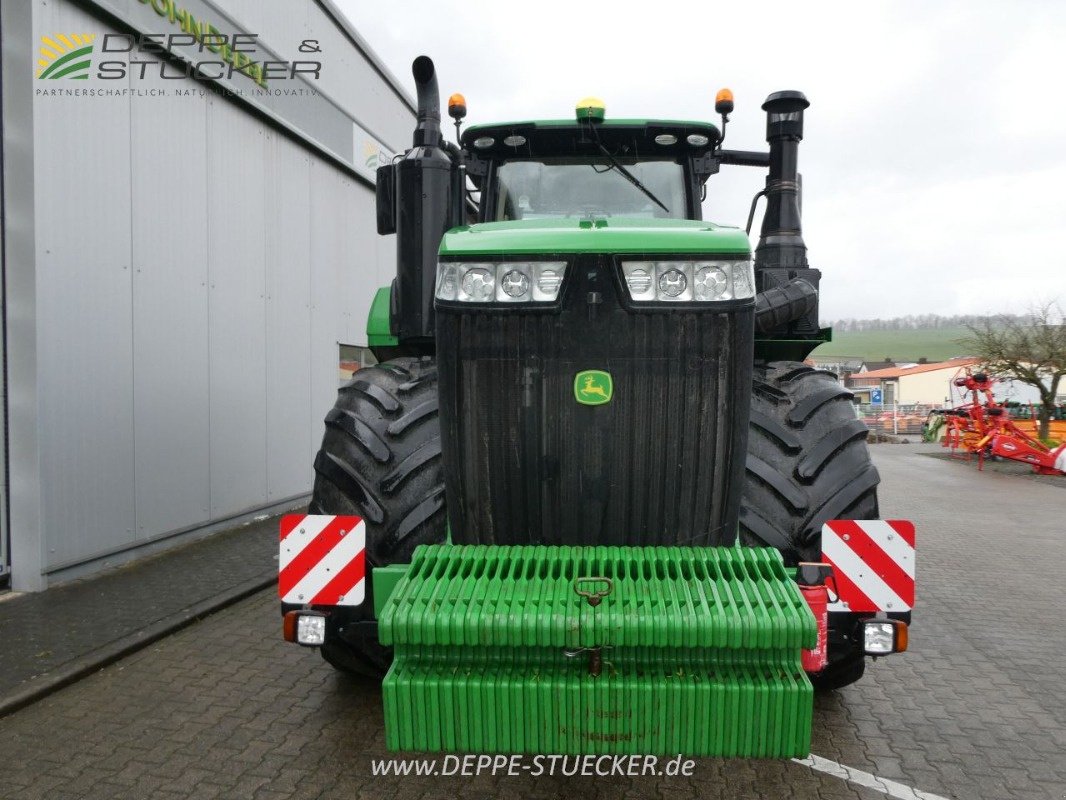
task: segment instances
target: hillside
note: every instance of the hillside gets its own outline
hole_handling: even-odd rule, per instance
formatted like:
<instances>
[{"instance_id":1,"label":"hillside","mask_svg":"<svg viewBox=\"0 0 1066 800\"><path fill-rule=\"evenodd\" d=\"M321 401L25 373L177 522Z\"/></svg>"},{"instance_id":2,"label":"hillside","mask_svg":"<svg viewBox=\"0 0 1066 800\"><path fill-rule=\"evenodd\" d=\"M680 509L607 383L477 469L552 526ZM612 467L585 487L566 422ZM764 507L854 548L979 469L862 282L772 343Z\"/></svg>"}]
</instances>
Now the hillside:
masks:
<instances>
[{"instance_id":1,"label":"hillside","mask_svg":"<svg viewBox=\"0 0 1066 800\"><path fill-rule=\"evenodd\" d=\"M833 341L821 346L814 352L815 356L859 357L867 360L880 361L888 357L895 361L916 361L923 357L931 361L940 361L967 354L957 341L967 335L967 330L960 326L940 328L889 330L844 331L834 330Z\"/></svg>"}]
</instances>

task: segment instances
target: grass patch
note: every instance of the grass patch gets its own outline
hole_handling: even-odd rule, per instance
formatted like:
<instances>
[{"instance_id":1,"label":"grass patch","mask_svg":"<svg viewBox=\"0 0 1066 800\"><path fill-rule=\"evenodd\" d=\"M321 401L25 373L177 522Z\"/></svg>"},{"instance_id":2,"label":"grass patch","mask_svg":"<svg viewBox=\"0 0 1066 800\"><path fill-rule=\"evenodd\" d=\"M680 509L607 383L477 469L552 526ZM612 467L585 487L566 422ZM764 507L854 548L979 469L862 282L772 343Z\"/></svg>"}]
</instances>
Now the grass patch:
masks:
<instances>
[{"instance_id":1,"label":"grass patch","mask_svg":"<svg viewBox=\"0 0 1066 800\"><path fill-rule=\"evenodd\" d=\"M855 357L870 361L880 361L888 357L897 362L915 362L924 357L931 361L944 361L953 357L967 355L964 347L957 342L969 333L962 327L935 329L921 329L842 332L834 330L833 341L820 346L813 355L823 357Z\"/></svg>"}]
</instances>

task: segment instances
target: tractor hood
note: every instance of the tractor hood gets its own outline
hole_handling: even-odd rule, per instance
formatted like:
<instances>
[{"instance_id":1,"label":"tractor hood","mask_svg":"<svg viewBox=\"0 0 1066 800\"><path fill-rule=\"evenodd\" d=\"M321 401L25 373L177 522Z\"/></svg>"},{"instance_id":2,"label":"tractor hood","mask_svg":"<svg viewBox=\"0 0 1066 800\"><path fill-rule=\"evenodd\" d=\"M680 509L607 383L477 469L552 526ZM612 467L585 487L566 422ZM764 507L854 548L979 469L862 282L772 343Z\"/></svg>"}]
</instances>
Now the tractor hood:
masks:
<instances>
[{"instance_id":1,"label":"tractor hood","mask_svg":"<svg viewBox=\"0 0 1066 800\"><path fill-rule=\"evenodd\" d=\"M741 229L694 220L609 218L605 219L551 219L482 223L452 229L443 236L439 255L459 257L511 254L555 254L562 253L717 254L750 255L750 244L746 233Z\"/></svg>"}]
</instances>

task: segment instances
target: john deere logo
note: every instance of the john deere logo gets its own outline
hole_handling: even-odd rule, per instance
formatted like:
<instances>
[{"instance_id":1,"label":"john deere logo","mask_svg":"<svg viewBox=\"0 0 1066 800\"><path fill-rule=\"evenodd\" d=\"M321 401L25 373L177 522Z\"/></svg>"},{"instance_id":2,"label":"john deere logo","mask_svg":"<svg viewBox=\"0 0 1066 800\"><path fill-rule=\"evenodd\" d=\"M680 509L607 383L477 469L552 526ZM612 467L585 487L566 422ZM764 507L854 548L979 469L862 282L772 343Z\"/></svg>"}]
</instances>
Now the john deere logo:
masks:
<instances>
[{"instance_id":1,"label":"john deere logo","mask_svg":"<svg viewBox=\"0 0 1066 800\"><path fill-rule=\"evenodd\" d=\"M600 405L608 403L613 395L613 381L611 376L608 372L599 370L585 370L576 374L574 382L574 392L577 402L587 405Z\"/></svg>"},{"instance_id":2,"label":"john deere logo","mask_svg":"<svg viewBox=\"0 0 1066 800\"><path fill-rule=\"evenodd\" d=\"M88 79L91 63L95 34L57 34L41 37L40 57L37 62L37 79Z\"/></svg>"}]
</instances>

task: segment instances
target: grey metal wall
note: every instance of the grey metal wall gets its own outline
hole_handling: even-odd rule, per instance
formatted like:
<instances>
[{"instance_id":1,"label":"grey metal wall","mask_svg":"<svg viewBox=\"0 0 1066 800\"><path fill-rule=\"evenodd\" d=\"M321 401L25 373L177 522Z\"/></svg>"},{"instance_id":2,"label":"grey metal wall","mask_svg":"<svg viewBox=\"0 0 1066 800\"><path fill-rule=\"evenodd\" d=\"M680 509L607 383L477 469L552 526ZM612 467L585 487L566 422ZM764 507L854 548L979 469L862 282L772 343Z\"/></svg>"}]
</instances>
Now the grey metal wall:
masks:
<instances>
[{"instance_id":1,"label":"grey metal wall","mask_svg":"<svg viewBox=\"0 0 1066 800\"><path fill-rule=\"evenodd\" d=\"M372 188L353 173L248 112L240 103L208 93L187 97L34 97L33 136L35 264L7 265L36 271L37 444L39 459L41 565L14 563L15 588L30 588L124 559L144 545L299 497L310 491L312 460L337 387L338 343L365 344L363 328L374 288L387 283L394 271L393 241L375 235ZM323 58L322 89L393 150L404 149L413 119L410 107L315 2L233 0L222 4L234 19L280 50L298 40L291 28L302 27L340 57ZM33 16L34 37L53 31L109 31L101 20L65 0L35 0ZM190 82L157 79L129 81L138 90Z\"/></svg>"}]
</instances>

